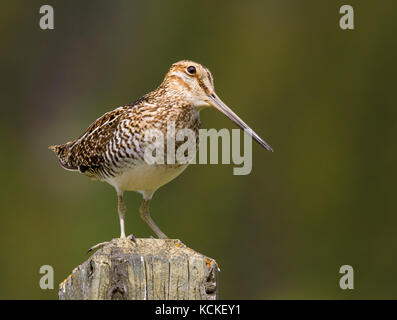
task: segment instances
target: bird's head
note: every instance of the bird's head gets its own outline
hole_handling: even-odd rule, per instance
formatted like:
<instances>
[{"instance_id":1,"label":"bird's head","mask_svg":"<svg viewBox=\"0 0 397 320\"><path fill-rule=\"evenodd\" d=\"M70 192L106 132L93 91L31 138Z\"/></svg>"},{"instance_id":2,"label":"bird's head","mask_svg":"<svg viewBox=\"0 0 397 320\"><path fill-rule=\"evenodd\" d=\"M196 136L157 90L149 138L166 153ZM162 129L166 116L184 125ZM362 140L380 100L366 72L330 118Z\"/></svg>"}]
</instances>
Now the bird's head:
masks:
<instances>
[{"instance_id":1,"label":"bird's head","mask_svg":"<svg viewBox=\"0 0 397 320\"><path fill-rule=\"evenodd\" d=\"M214 91L214 86L212 74L207 68L198 63L187 60L182 60L172 65L165 77L163 82L171 93L178 96L189 104L189 105L200 109L211 106L210 100L210 96Z\"/></svg>"},{"instance_id":2,"label":"bird's head","mask_svg":"<svg viewBox=\"0 0 397 320\"><path fill-rule=\"evenodd\" d=\"M224 103L222 101L215 92L214 85L214 79L209 69L196 62L186 60L182 60L172 65L165 77L163 83L169 93L178 98L185 101L191 106L198 108L199 110L206 107L211 107L216 109L225 115L242 129L247 131L257 142L269 151L273 151L273 149Z\"/></svg>"}]
</instances>

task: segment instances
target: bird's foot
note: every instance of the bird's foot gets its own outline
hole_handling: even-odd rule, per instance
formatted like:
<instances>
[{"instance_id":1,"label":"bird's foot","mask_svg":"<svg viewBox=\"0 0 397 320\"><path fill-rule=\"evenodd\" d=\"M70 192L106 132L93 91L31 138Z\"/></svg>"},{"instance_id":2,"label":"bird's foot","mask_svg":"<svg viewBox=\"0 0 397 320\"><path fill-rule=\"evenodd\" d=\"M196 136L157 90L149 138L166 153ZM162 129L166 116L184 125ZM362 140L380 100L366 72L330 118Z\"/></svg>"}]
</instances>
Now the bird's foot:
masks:
<instances>
[{"instance_id":1,"label":"bird's foot","mask_svg":"<svg viewBox=\"0 0 397 320\"><path fill-rule=\"evenodd\" d=\"M95 245L90 248L87 252L87 253L91 253L93 251L103 247L111 242L109 241L105 241L107 242L102 242ZM132 234L128 235L130 236L124 237L126 236L119 238L122 239L126 239L135 243L136 243L136 237Z\"/></svg>"},{"instance_id":2,"label":"bird's foot","mask_svg":"<svg viewBox=\"0 0 397 320\"><path fill-rule=\"evenodd\" d=\"M95 250L101 248L110 242L108 241L106 242L102 242L95 245L90 248L87 252L88 253L90 253Z\"/></svg>"}]
</instances>

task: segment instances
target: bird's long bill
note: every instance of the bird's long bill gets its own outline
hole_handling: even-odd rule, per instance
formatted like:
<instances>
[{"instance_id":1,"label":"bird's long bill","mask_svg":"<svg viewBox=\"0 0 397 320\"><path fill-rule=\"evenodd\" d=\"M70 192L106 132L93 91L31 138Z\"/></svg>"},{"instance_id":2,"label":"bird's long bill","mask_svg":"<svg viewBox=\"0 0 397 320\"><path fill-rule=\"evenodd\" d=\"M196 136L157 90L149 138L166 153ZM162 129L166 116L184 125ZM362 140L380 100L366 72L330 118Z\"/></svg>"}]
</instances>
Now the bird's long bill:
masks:
<instances>
[{"instance_id":1,"label":"bird's long bill","mask_svg":"<svg viewBox=\"0 0 397 320\"><path fill-rule=\"evenodd\" d=\"M273 152L273 151L272 147L268 144L255 132L240 118L227 106L224 104L216 94L211 94L210 97L213 102L215 107L222 113L225 115L243 130L247 132L254 139L261 145L268 150Z\"/></svg>"}]
</instances>

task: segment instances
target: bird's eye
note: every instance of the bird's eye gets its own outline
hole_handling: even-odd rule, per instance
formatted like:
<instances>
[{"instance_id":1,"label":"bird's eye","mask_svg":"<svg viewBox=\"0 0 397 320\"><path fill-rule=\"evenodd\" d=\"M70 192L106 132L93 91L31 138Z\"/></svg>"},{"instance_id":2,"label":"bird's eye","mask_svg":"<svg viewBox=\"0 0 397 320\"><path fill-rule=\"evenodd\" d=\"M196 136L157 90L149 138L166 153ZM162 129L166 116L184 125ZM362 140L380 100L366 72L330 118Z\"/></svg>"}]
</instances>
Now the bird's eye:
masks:
<instances>
[{"instance_id":1,"label":"bird's eye","mask_svg":"<svg viewBox=\"0 0 397 320\"><path fill-rule=\"evenodd\" d=\"M194 66L190 66L186 69L189 74L194 75L196 72L196 68Z\"/></svg>"}]
</instances>

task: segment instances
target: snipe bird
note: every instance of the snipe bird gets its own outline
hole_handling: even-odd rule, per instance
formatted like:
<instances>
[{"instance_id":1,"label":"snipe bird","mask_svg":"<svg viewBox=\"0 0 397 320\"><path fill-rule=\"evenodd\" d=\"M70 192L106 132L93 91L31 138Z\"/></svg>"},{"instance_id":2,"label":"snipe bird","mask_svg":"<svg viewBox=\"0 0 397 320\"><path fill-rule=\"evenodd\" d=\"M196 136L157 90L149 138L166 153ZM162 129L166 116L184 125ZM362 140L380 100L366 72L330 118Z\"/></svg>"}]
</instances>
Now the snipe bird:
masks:
<instances>
[{"instance_id":1,"label":"snipe bird","mask_svg":"<svg viewBox=\"0 0 397 320\"><path fill-rule=\"evenodd\" d=\"M93 123L87 129L79 138L61 145L55 145L50 147L56 154L62 167L68 170L77 171L99 181L105 181L115 188L118 198L118 210L121 232L120 237L135 241L135 236L126 237L124 223L126 207L123 201L124 191L135 191L143 194L143 202L140 208L141 217L149 226L159 238L168 238L151 218L149 210L149 203L154 193L157 189L175 178L185 170L188 164L149 164L144 159L144 152L147 142L143 138L144 131L153 128L158 129L165 133L168 121L174 121L176 130L186 128L193 130L198 138L200 123L200 111L207 107L215 108L225 115L242 129L247 131L258 143L271 152L271 147L228 107L223 103L214 91L214 82L213 77L209 69L194 61L184 60L172 65L158 88L142 97L133 103L122 106L104 114ZM98 248L107 242L102 242L89 250Z\"/></svg>"}]
</instances>

